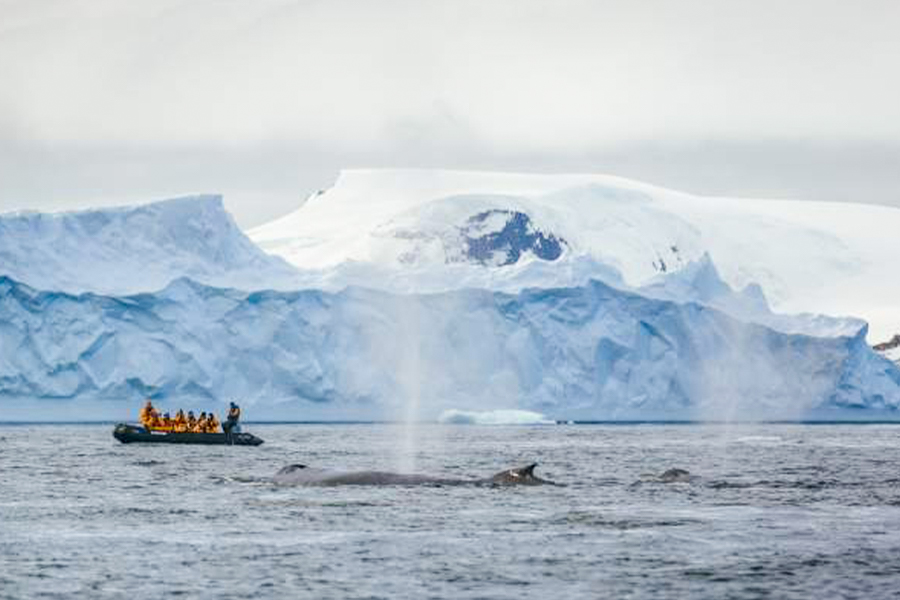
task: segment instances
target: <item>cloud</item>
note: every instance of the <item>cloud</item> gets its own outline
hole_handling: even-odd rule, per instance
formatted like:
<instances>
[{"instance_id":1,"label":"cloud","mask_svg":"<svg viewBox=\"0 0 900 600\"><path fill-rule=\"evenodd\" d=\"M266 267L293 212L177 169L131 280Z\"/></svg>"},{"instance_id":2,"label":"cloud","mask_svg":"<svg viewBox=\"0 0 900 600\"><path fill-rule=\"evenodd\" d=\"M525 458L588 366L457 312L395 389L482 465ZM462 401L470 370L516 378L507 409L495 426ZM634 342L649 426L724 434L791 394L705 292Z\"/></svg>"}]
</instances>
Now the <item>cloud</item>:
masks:
<instances>
[{"instance_id":1,"label":"cloud","mask_svg":"<svg viewBox=\"0 0 900 600\"><path fill-rule=\"evenodd\" d=\"M847 137L900 138L900 41L892 24L900 20L900 4L891 1L850 3L698 1L474 1L432 2L161 0L129 4L113 0L6 0L0 46L2 128L22 137L46 141L126 141L152 144L185 143L241 144L280 141L304 141L332 147L373 148L403 141L409 126L437 142L487 144L498 148L569 149L619 141L666 138Z\"/></svg>"},{"instance_id":2,"label":"cloud","mask_svg":"<svg viewBox=\"0 0 900 600\"><path fill-rule=\"evenodd\" d=\"M540 152L497 150L488 146L456 147L433 145L412 125L402 144L385 149L335 151L312 144L271 143L246 145L199 144L195 145L92 144L0 142L0 212L25 208L52 210L143 202L192 193L220 193L241 226L252 227L296 209L308 194L331 185L340 169L356 167L409 167L544 172L586 172L614 174L699 194L807 199L875 203L900 206L900 143L832 143L767 140L755 142L688 141L615 144L574 151L549 150Z\"/></svg>"},{"instance_id":3,"label":"cloud","mask_svg":"<svg viewBox=\"0 0 900 600\"><path fill-rule=\"evenodd\" d=\"M900 204L896 166L900 150L900 37L896 33L900 4L892 0L831 3L817 1L657 0L407 0L147 0L0 0L0 210L123 203L197 192L221 192L242 225L254 225L295 208L307 193L330 184L340 168L401 166L507 170L608 172L705 194L768 195Z\"/></svg>"}]
</instances>

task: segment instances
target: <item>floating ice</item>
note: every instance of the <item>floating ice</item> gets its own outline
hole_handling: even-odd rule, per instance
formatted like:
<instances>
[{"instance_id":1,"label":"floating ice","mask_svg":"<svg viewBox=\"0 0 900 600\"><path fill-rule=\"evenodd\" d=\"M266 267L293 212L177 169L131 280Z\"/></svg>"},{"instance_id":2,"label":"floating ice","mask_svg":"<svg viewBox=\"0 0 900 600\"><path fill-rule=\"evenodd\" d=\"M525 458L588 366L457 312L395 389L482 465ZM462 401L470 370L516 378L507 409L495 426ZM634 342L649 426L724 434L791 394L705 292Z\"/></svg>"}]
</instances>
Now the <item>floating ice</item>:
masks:
<instances>
[{"instance_id":1,"label":"floating ice","mask_svg":"<svg viewBox=\"0 0 900 600\"><path fill-rule=\"evenodd\" d=\"M466 411L451 409L442 412L438 419L439 423L454 424L481 425L538 425L555 424L554 420L547 419L545 415L536 412L520 410Z\"/></svg>"}]
</instances>

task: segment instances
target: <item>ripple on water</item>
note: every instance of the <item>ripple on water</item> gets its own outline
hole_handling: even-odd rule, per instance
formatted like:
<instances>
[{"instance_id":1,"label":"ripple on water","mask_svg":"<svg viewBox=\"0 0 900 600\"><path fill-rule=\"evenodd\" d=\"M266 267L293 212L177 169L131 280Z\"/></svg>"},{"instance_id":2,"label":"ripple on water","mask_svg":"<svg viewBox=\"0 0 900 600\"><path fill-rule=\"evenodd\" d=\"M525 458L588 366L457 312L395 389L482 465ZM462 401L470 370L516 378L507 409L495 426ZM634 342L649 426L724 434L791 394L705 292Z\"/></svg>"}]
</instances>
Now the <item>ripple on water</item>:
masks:
<instances>
[{"instance_id":1,"label":"ripple on water","mask_svg":"<svg viewBox=\"0 0 900 600\"><path fill-rule=\"evenodd\" d=\"M690 525L698 525L704 522L700 519L687 517L673 517L638 515L629 516L621 515L612 515L608 513L593 511L573 511L553 518L551 522L562 524L572 524L606 529L623 530L671 527L680 527Z\"/></svg>"},{"instance_id":2,"label":"ripple on water","mask_svg":"<svg viewBox=\"0 0 900 600\"><path fill-rule=\"evenodd\" d=\"M167 464L165 461L150 459L145 460L140 460L130 463L135 466L146 467L161 466Z\"/></svg>"}]
</instances>

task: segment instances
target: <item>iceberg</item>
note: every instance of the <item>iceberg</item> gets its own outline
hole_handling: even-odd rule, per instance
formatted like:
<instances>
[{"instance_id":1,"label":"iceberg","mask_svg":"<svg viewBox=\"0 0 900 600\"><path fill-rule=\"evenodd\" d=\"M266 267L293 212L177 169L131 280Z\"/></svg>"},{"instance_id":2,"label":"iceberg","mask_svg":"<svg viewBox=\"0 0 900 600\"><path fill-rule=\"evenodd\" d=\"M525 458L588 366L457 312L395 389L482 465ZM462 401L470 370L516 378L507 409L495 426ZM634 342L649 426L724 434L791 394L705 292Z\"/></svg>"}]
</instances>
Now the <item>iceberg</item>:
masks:
<instances>
[{"instance_id":1,"label":"iceberg","mask_svg":"<svg viewBox=\"0 0 900 600\"><path fill-rule=\"evenodd\" d=\"M433 420L449 409L473 412L523 409L558 419L605 420L626 419L729 420L836 418L862 410L894 415L900 405L900 369L865 344L866 326L846 335L824 337L784 332L756 323L747 323L713 307L644 296L593 280L579 287L525 290L515 294L486 290L459 290L437 294L398 294L355 287L333 293L319 290L250 292L209 286L179 278L160 292L121 296L40 291L3 276L0 280L0 397L5 403L64 400L129 404L147 397L214 406L237 397L259 417L352 419L395 418L416 405L418 419Z\"/></svg>"},{"instance_id":2,"label":"iceberg","mask_svg":"<svg viewBox=\"0 0 900 600\"><path fill-rule=\"evenodd\" d=\"M405 419L483 422L506 420L725 420L897 418L900 401L898 365L868 347L869 323L848 313L875 320L878 340L900 320L890 304L897 278L885 277L898 242L889 232L900 226L900 210L869 206L696 197L616 178L591 175L529 175L435 171L353 171L343 173L335 187L312 197L295 213L243 234L215 196L188 197L133 207L50 214L22 213L0 215L0 399L8 416L48 406L59 416L90 406L91 415L121 417L123 408L146 396L210 409L237 398L259 419ZM861 222L872 223L876 231L862 235ZM786 314L786 306L811 312Z\"/></svg>"}]
</instances>

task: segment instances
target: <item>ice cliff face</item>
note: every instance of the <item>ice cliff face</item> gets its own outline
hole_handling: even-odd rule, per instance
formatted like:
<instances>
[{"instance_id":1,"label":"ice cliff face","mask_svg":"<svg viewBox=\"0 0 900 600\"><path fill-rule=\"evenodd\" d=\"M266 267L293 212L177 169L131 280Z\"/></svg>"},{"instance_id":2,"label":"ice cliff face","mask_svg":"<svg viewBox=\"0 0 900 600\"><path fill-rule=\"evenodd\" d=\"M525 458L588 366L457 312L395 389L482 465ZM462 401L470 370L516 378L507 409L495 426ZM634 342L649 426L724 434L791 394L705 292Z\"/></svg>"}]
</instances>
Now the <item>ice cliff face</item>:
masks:
<instances>
[{"instance_id":1,"label":"ice cliff face","mask_svg":"<svg viewBox=\"0 0 900 600\"><path fill-rule=\"evenodd\" d=\"M30 398L138 400L145 396L198 406L238 397L254 407L253 414L317 418L392 418L412 401L420 407L420 418L435 418L445 409L472 410L525 409L562 418L619 419L635 418L718 419L804 418L864 407L895 411L900 404L900 370L866 346L864 328L853 335L824 338L785 333L730 317L722 311L696 304L649 298L595 282L577 288L529 290L514 294L469 289L433 295L399 295L370 290L272 292L246 292L208 287L182 278L158 293L117 297L41 292L5 277L0 280L0 399L8 403Z\"/></svg>"},{"instance_id":2,"label":"ice cliff face","mask_svg":"<svg viewBox=\"0 0 900 600\"><path fill-rule=\"evenodd\" d=\"M40 288L78 293L85 291L113 294L122 294L159 290L175 279L186 276L202 282L254 289L273 286L295 275L296 271L281 260L263 252L240 231L224 208L220 196L195 196L153 203L135 207L56 213L17 213L0 215L0 274Z\"/></svg>"}]
</instances>

